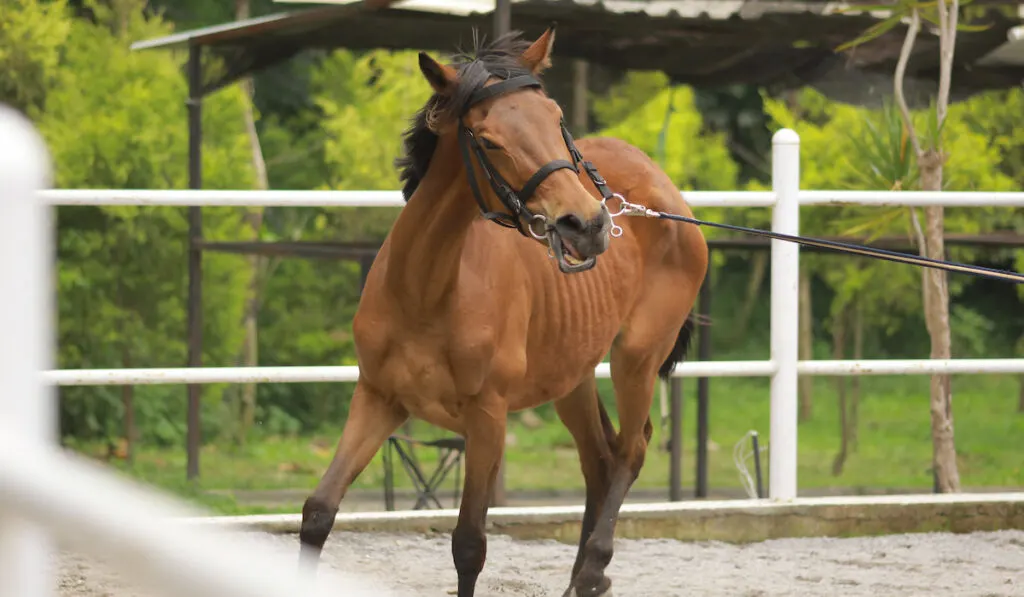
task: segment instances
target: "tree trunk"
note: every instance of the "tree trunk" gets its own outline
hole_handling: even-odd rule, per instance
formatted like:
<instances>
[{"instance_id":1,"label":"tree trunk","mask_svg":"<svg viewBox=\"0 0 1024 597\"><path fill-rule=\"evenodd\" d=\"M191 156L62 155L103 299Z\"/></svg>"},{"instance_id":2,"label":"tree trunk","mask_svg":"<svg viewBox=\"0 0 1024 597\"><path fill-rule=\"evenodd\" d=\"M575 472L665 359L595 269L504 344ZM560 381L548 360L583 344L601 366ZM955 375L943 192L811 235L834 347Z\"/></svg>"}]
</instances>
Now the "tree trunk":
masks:
<instances>
[{"instance_id":1,"label":"tree trunk","mask_svg":"<svg viewBox=\"0 0 1024 597\"><path fill-rule=\"evenodd\" d=\"M811 360L813 356L813 316L811 300L811 282L810 275L805 271L801 269L799 281L799 359L804 360ZM803 422L811 419L812 413L812 399L813 379L807 375L799 377L799 408L798 421Z\"/></svg>"},{"instance_id":2,"label":"tree trunk","mask_svg":"<svg viewBox=\"0 0 1024 597\"><path fill-rule=\"evenodd\" d=\"M848 427L849 447L851 452L856 452L858 448L859 418L859 405L861 398L861 376L852 376L851 381L851 394L850 398ZM863 359L863 339L864 321L862 304L859 300L854 307L854 334L853 359L858 360Z\"/></svg>"},{"instance_id":3,"label":"tree trunk","mask_svg":"<svg viewBox=\"0 0 1024 597\"><path fill-rule=\"evenodd\" d=\"M247 289L243 325L245 333L243 343L243 366L254 367L258 365L258 316L261 299L261 273L264 267L264 258L257 255L250 255L247 259L250 271L250 279ZM269 184L266 166L256 126L253 102L254 91L252 79L247 77L240 82L246 97L243 116L246 130L250 143L256 188L261 191L269 188ZM257 384L249 383L242 386L240 417L237 440L239 444L244 444L255 419ZM259 241L263 219L263 208L259 207L247 208L246 219L250 229L252 240ZM243 20L250 16L250 0L235 0L236 19Z\"/></svg>"},{"instance_id":4,"label":"tree trunk","mask_svg":"<svg viewBox=\"0 0 1024 597\"><path fill-rule=\"evenodd\" d=\"M577 59L572 61L573 73L573 88L571 118L573 136L582 137L587 133L589 120L588 99L589 86L588 81L588 63L584 60Z\"/></svg>"},{"instance_id":5,"label":"tree trunk","mask_svg":"<svg viewBox=\"0 0 1024 597\"><path fill-rule=\"evenodd\" d=\"M121 387L121 396L124 415L123 422L124 444L124 456L126 463L130 466L134 464L134 453L137 434L136 413L134 408L133 391L133 385L126 384ZM131 347L132 336L122 334L121 352L122 368L127 369L132 368ZM119 276L117 286L117 305L120 310L128 310L125 296L124 279ZM119 243L121 258L124 259L124 238Z\"/></svg>"},{"instance_id":6,"label":"tree trunk","mask_svg":"<svg viewBox=\"0 0 1024 597\"><path fill-rule=\"evenodd\" d=\"M243 346L243 366L250 367L258 366L258 316L261 299L261 274L264 258L251 254L247 259L250 271L250 278L247 288L247 293L243 318L244 333ZM249 431L255 422L257 387L254 382L242 386L240 420L238 438L238 443L244 446ZM249 225L253 240L259 240L262 221L262 208L250 208L246 218Z\"/></svg>"},{"instance_id":7,"label":"tree trunk","mask_svg":"<svg viewBox=\"0 0 1024 597\"><path fill-rule=\"evenodd\" d=\"M747 328L754 307L760 295L760 291L767 269L769 254L765 251L759 251L752 254L752 267L747 288L744 302L737 317L736 336L742 336Z\"/></svg>"},{"instance_id":8,"label":"tree trunk","mask_svg":"<svg viewBox=\"0 0 1024 597\"><path fill-rule=\"evenodd\" d=\"M936 375L931 378L930 400L931 422L933 445L933 464L937 491L943 493L959 492L960 486L954 436L951 379L949 375ZM947 277L944 271L931 268L922 268L922 288L926 325L931 342L930 358L935 359L951 359L951 338L950 334ZM935 259L944 259L944 207L925 207L924 251L926 256ZM943 155L938 151L929 149L921 152L918 159L921 180L923 191L941 191L943 174Z\"/></svg>"},{"instance_id":9,"label":"tree trunk","mask_svg":"<svg viewBox=\"0 0 1024 597\"><path fill-rule=\"evenodd\" d=\"M134 387L131 385L122 385L122 400L124 412L125 460L129 467L133 465L134 461L136 442L138 436L133 397L133 391ZM122 365L126 370L132 367L130 355L126 346L123 346Z\"/></svg>"},{"instance_id":10,"label":"tree trunk","mask_svg":"<svg viewBox=\"0 0 1024 597\"><path fill-rule=\"evenodd\" d=\"M840 448L833 461L832 474L838 477L842 472L848 452L849 439L848 435L847 382L846 377L836 375L835 380L837 392L840 429ZM836 316L833 325L832 333L833 337L833 359L840 360L844 358L844 351L848 307L844 307Z\"/></svg>"}]
</instances>

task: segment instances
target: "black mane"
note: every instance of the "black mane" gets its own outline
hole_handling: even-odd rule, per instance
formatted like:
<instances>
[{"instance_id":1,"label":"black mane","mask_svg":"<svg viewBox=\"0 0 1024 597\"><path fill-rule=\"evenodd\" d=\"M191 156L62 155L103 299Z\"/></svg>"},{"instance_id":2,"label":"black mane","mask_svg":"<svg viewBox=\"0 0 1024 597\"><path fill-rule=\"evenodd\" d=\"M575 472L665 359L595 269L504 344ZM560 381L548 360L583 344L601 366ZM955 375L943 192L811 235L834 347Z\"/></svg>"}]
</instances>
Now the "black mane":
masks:
<instances>
[{"instance_id":1,"label":"black mane","mask_svg":"<svg viewBox=\"0 0 1024 597\"><path fill-rule=\"evenodd\" d=\"M434 94L414 116L411 126L403 135L404 156L395 159L395 166L400 169L400 180L403 184L403 196L407 202L425 175L439 138L429 127L429 122L458 116L472 93L491 77L506 79L516 76L531 74L530 70L520 62L519 58L531 43L521 39L521 32L513 31L485 44L474 31L474 48L469 52L459 52L450 64L457 69L459 83L453 93L447 97Z\"/></svg>"}]
</instances>

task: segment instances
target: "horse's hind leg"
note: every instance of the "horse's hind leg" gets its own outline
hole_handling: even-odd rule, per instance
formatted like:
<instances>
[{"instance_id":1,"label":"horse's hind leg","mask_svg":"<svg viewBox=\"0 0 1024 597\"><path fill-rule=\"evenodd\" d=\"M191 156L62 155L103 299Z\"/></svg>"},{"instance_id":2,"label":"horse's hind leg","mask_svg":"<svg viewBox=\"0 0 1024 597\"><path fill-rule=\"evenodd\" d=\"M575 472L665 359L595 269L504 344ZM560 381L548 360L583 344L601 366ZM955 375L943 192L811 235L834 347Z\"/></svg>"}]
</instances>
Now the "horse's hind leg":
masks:
<instances>
[{"instance_id":1,"label":"horse's hind leg","mask_svg":"<svg viewBox=\"0 0 1024 597\"><path fill-rule=\"evenodd\" d=\"M300 540L304 557L311 566L315 564L333 526L340 502L354 479L359 475L392 432L408 418L408 413L398 404L381 398L360 381L355 388L346 422L332 461L313 492L303 504Z\"/></svg>"},{"instance_id":2,"label":"horse's hind leg","mask_svg":"<svg viewBox=\"0 0 1024 597\"><path fill-rule=\"evenodd\" d=\"M584 548L595 526L598 514L601 510L608 492L612 469L615 430L600 400L594 377L590 377L565 397L555 402L555 409L560 419L573 436L586 485L585 511L582 522L578 551L570 579L570 587L566 593L571 595L572 581L579 572L584 560Z\"/></svg>"}]
</instances>

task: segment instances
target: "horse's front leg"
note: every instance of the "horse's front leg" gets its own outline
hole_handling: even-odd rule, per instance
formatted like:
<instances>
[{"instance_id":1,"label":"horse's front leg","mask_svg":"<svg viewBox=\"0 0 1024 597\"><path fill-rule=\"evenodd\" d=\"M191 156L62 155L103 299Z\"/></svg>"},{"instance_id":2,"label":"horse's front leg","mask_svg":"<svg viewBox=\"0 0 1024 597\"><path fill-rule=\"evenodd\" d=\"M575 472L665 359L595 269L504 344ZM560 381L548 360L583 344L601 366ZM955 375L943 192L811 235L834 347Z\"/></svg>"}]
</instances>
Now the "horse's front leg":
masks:
<instances>
[{"instance_id":1,"label":"horse's front leg","mask_svg":"<svg viewBox=\"0 0 1024 597\"><path fill-rule=\"evenodd\" d=\"M351 484L367 465L392 432L409 417L407 411L400 405L380 395L360 380L356 386L351 402L348 415L332 461L313 492L304 503L299 537L301 546L300 559L310 570L315 570L322 549L333 527L340 503Z\"/></svg>"},{"instance_id":2,"label":"horse's front leg","mask_svg":"<svg viewBox=\"0 0 1024 597\"><path fill-rule=\"evenodd\" d=\"M464 487L458 521L452 535L452 551L454 563L458 576L458 597L473 597L477 579L484 566L486 555L485 524L491 490L494 485L505 443L507 405L502 398L493 393L485 393L466 401L463 411L465 425L466 453Z\"/></svg>"}]
</instances>

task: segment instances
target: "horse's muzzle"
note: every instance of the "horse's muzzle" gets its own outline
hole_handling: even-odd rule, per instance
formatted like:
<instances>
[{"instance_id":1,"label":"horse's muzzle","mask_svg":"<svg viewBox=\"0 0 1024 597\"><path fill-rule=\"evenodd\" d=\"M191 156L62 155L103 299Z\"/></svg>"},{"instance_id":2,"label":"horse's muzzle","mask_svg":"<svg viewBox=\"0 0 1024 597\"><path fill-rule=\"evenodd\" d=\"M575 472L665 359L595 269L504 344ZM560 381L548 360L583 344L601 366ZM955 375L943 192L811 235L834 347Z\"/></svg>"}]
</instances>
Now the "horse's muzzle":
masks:
<instances>
[{"instance_id":1,"label":"horse's muzzle","mask_svg":"<svg viewBox=\"0 0 1024 597\"><path fill-rule=\"evenodd\" d=\"M596 263L596 257L607 250L609 245L612 220L606 207L602 206L598 215L587 221L572 213L564 215L558 218L549 232L549 243L562 273L576 273L591 269Z\"/></svg>"}]
</instances>

